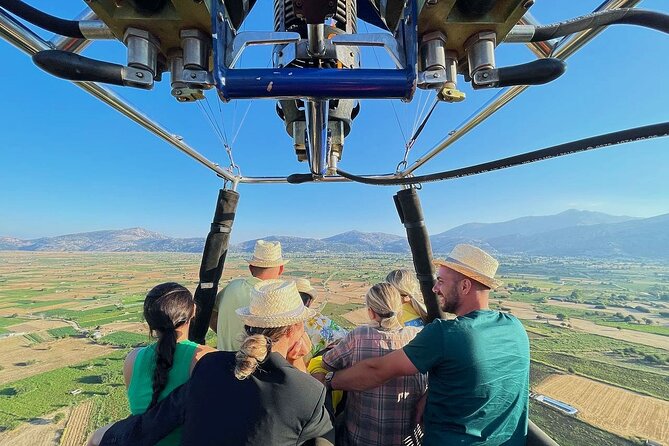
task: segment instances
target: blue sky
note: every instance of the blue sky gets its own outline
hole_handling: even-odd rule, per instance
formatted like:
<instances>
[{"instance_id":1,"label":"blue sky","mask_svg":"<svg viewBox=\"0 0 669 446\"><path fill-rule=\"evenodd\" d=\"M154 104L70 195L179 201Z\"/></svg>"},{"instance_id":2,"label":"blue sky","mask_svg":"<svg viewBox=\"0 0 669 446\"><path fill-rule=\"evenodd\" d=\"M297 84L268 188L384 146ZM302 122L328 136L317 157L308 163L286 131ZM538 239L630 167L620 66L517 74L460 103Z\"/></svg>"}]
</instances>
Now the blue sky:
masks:
<instances>
[{"instance_id":1,"label":"blue sky","mask_svg":"<svg viewBox=\"0 0 669 446\"><path fill-rule=\"evenodd\" d=\"M24 238L139 226L177 237L203 236L207 233L221 181L213 173L69 83L37 70L28 57L4 41L0 41L2 96L0 110L0 235ZM608 29L568 60L568 72L554 83L529 89L417 172L424 173L457 168L602 133L659 122L669 119L669 89L665 80L669 65L669 36L639 27L617 26ZM451 181L426 184L420 192L429 232L436 233L464 223L501 221L527 215L546 215L574 208L645 217L669 212L669 142L666 138L620 146ZM354 229L402 234L402 230L391 198L398 188L343 184L310 184L302 185L240 185L241 198L233 233L233 242L273 234L322 237ZM307 165L296 161L291 141L274 111L274 101L254 101L234 144L234 157L245 175L283 175L307 171ZM363 101L361 111L346 142L341 168L355 174L392 172L404 153L404 142L389 101ZM115 89L118 93L213 161L225 166L228 162L223 146L196 104L179 104L169 95L169 75L151 91ZM410 162L425 153L497 91L471 91L461 79L460 85L469 95L463 104L440 104L409 156ZM548 23L586 13L596 7L599 1L539 2L531 11L540 22ZM208 93L210 105L232 138L249 102L219 104L213 92ZM94 43L83 54L124 64L125 48L116 41ZM522 44L504 45L497 52L498 67L533 60L533 54ZM61 17L73 17L84 8L84 2L54 2L33 0L29 3ZM259 0L245 30L269 29L272 14L270 0ZM395 103L405 134L410 133L421 97L419 92L411 104ZM242 65L264 65L269 53L258 50L249 54ZM669 13L667 0L645 0L640 7ZM367 53L362 63L375 68L376 59Z\"/></svg>"}]
</instances>

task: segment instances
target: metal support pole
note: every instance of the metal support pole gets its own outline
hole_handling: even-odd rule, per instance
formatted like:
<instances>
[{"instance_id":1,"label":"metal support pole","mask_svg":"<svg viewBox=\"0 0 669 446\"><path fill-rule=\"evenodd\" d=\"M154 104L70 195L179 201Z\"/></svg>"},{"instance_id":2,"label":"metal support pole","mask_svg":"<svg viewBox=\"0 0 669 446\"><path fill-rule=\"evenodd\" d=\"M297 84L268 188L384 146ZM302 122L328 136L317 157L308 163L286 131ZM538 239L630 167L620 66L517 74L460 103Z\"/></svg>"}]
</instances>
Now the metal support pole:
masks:
<instances>
[{"instance_id":1,"label":"metal support pole","mask_svg":"<svg viewBox=\"0 0 669 446\"><path fill-rule=\"evenodd\" d=\"M548 41L540 42L530 42L526 43L527 47L539 58L544 58L549 56L553 50L558 39ZM537 26L540 24L528 10L518 23L521 25L528 25Z\"/></svg>"},{"instance_id":2,"label":"metal support pole","mask_svg":"<svg viewBox=\"0 0 669 446\"><path fill-rule=\"evenodd\" d=\"M406 228L408 242L411 250L414 266L428 314L429 321L443 317L439 307L436 296L432 290L434 283L434 267L432 263L432 251L428 232L424 222L422 209L416 188L402 189L393 197L401 222Z\"/></svg>"},{"instance_id":3,"label":"metal support pole","mask_svg":"<svg viewBox=\"0 0 669 446\"><path fill-rule=\"evenodd\" d=\"M55 35L48 42L56 49L76 53L80 53L93 42L91 41L93 40ZM85 21L94 20L98 17L90 8L86 8L74 19L78 21Z\"/></svg>"},{"instance_id":4,"label":"metal support pole","mask_svg":"<svg viewBox=\"0 0 669 446\"><path fill-rule=\"evenodd\" d=\"M197 307L197 313L190 327L189 340L203 344L205 339L218 288L219 281L222 274L228 250L229 241L239 197L236 191L220 189L213 220L205 244L199 274L200 282L195 292L195 300Z\"/></svg>"},{"instance_id":5,"label":"metal support pole","mask_svg":"<svg viewBox=\"0 0 669 446\"><path fill-rule=\"evenodd\" d=\"M305 108L307 153L311 171L314 175L321 176L325 175L327 164L328 140L328 115L329 101L326 100L322 101L306 101Z\"/></svg>"}]
</instances>

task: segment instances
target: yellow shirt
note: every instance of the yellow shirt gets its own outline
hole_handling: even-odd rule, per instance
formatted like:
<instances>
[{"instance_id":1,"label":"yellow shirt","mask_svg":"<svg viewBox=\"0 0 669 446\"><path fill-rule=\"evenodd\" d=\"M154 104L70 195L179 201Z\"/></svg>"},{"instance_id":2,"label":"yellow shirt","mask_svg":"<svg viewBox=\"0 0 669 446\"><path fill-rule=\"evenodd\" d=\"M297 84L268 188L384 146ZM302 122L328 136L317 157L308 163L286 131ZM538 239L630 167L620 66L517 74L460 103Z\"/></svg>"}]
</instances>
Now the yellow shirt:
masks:
<instances>
[{"instance_id":1,"label":"yellow shirt","mask_svg":"<svg viewBox=\"0 0 669 446\"><path fill-rule=\"evenodd\" d=\"M419 315L415 310L411 304L412 303L404 303L402 307L401 324L405 325L422 327L424 324Z\"/></svg>"}]
</instances>

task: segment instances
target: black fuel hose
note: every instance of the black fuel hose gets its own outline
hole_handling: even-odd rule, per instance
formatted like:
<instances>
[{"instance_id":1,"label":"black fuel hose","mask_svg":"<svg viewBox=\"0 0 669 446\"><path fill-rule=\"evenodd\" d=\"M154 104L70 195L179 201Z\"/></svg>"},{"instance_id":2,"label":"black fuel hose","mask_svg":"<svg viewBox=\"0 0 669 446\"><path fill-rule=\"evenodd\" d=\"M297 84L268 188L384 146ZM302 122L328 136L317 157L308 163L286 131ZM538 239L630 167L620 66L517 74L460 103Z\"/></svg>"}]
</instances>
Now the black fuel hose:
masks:
<instances>
[{"instance_id":1,"label":"black fuel hose","mask_svg":"<svg viewBox=\"0 0 669 446\"><path fill-rule=\"evenodd\" d=\"M612 10L596 12L559 23L547 25L537 26L534 35L530 41L534 42L550 40L588 29L601 27L616 24L623 24L636 25L653 29L669 34L669 15L658 12L631 8L621 8Z\"/></svg>"},{"instance_id":2,"label":"black fuel hose","mask_svg":"<svg viewBox=\"0 0 669 446\"><path fill-rule=\"evenodd\" d=\"M39 27L59 35L77 38L85 38L79 27L79 22L75 20L68 20L59 18L45 13L19 0L0 0L0 7L17 16Z\"/></svg>"},{"instance_id":3,"label":"black fuel hose","mask_svg":"<svg viewBox=\"0 0 669 446\"><path fill-rule=\"evenodd\" d=\"M339 175L353 181L365 184L386 186L405 185L438 181L475 175L566 155L615 145L669 136L669 121L600 135L566 143L526 153L489 162L453 170L412 177L394 178L372 178L351 174L337 169Z\"/></svg>"}]
</instances>

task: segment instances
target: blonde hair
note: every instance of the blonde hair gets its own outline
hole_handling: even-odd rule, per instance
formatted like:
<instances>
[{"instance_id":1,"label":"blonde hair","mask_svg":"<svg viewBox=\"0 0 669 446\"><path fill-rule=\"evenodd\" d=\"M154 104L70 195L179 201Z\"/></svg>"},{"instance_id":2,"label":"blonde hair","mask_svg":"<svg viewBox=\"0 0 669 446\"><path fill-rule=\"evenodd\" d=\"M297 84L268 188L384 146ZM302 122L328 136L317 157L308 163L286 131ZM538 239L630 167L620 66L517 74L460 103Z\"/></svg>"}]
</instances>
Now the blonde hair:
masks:
<instances>
[{"instance_id":1,"label":"blonde hair","mask_svg":"<svg viewBox=\"0 0 669 446\"><path fill-rule=\"evenodd\" d=\"M382 319L377 322L379 328L386 330L392 330L402 328L402 325L399 320L402 310L402 300L399 291L389 283L378 283L370 288L365 296L366 305L377 315Z\"/></svg>"},{"instance_id":2,"label":"blonde hair","mask_svg":"<svg viewBox=\"0 0 669 446\"><path fill-rule=\"evenodd\" d=\"M272 343L277 341L288 332L289 326L273 328L261 328L245 326L246 336L242 341L240 348L235 357L236 361L234 373L237 380L244 380L254 373L260 363L266 360L272 349Z\"/></svg>"},{"instance_id":3,"label":"blonde hair","mask_svg":"<svg viewBox=\"0 0 669 446\"><path fill-rule=\"evenodd\" d=\"M419 299L422 295L419 282L413 272L407 269L398 269L390 272L386 277L386 281L394 286L398 290L400 294L408 296L412 307L424 322L428 320L428 315L421 298Z\"/></svg>"}]
</instances>

